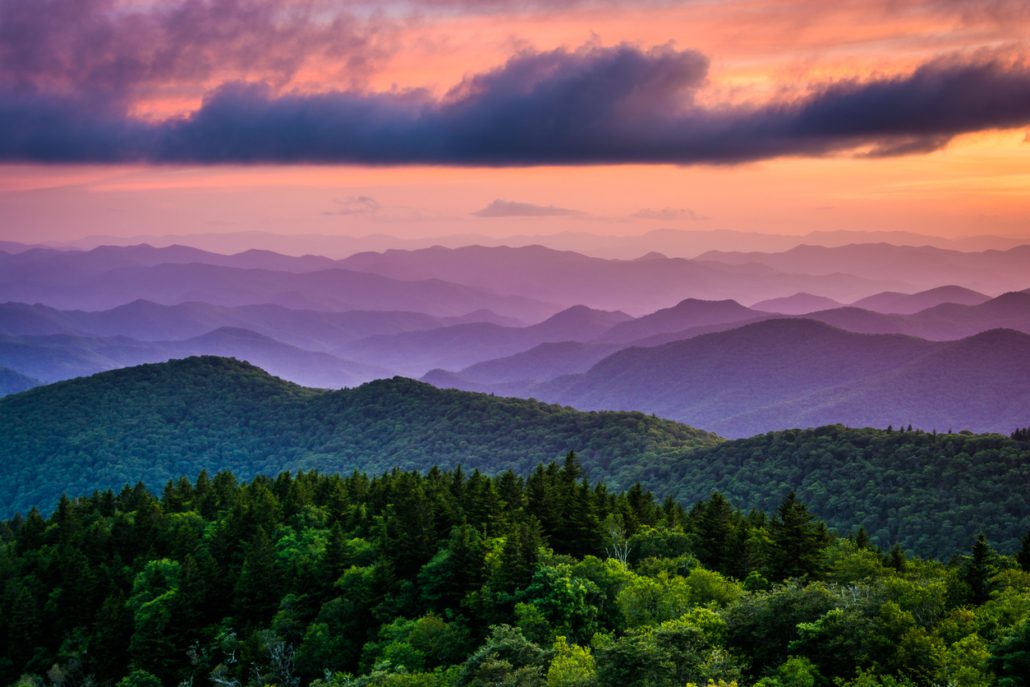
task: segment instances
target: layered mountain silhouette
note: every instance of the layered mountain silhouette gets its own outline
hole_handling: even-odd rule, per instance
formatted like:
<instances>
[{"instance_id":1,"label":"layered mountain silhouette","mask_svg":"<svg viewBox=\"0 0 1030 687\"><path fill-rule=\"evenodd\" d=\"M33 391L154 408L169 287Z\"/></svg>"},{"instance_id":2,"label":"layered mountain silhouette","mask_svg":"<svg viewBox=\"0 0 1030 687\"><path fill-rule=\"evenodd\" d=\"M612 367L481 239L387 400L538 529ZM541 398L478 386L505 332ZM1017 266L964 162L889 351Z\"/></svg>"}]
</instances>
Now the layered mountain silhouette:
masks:
<instances>
[{"instance_id":1,"label":"layered mountain silhouette","mask_svg":"<svg viewBox=\"0 0 1030 687\"><path fill-rule=\"evenodd\" d=\"M821 296L802 292L793 295L779 298L768 299L752 304L751 308L758 311L791 315L802 315L818 311L841 307L841 303L833 299Z\"/></svg>"},{"instance_id":2,"label":"layered mountain silhouette","mask_svg":"<svg viewBox=\"0 0 1030 687\"><path fill-rule=\"evenodd\" d=\"M901 279L919 289L928 289L947 284L957 284L983 292L994 293L1025 288L1026 275L1030 272L1030 245L1023 245L1004 250L988 250L980 252L965 252L925 246L900 246L883 243L867 243L828 248L823 246L803 245L778 253L710 251L697 259L732 265L762 265L783 272L812 275L848 274L875 280ZM837 298L826 290L806 289L811 292Z\"/></svg>"},{"instance_id":3,"label":"layered mountain silhouette","mask_svg":"<svg viewBox=\"0 0 1030 687\"><path fill-rule=\"evenodd\" d=\"M336 352L343 357L386 365L406 375L419 376L434 368L462 368L474 363L515 354L548 342L589 341L632 319L626 313L595 310L579 305L559 313L540 323L526 327L505 327L489 323L464 324L428 330L370 337L340 347Z\"/></svg>"},{"instance_id":4,"label":"layered mountain silhouette","mask_svg":"<svg viewBox=\"0 0 1030 687\"><path fill-rule=\"evenodd\" d=\"M497 294L439 279L396 279L334 267L309 271L256 268L234 256L218 256L180 247L164 249L134 249L100 248L86 252L32 250L17 254L0 253L0 301L39 303L62 309L103 310L142 299L168 305L195 301L224 306L270 304L297 309L340 311L353 310L391 310L414 311L437 316L460 316L476 310L488 310L523 321L539 321L562 308L518 295ZM279 256L293 264L307 259ZM135 260L137 250L150 259Z\"/></svg>"},{"instance_id":5,"label":"layered mountain silhouette","mask_svg":"<svg viewBox=\"0 0 1030 687\"><path fill-rule=\"evenodd\" d=\"M127 337L92 337L62 334L39 336L0 336L0 361L19 373L48 383L92 374L103 371L195 355L218 355L235 357L256 364L283 378L313 387L330 388L352 386L390 374L386 369L342 359L329 353L304 350L245 329L223 327L196 337L171 341L141 341Z\"/></svg>"},{"instance_id":6,"label":"layered mountain silhouette","mask_svg":"<svg viewBox=\"0 0 1030 687\"><path fill-rule=\"evenodd\" d=\"M617 309L639 314L670 306L687 296L708 300L733 299L750 302L770 297L808 291L847 301L883 290L876 285L893 283L903 290L909 284L903 279L875 280L842 273L829 276L791 274L762 265L734 264L653 255L644 260L614 260L594 258L570 251L558 251L540 246L528 246L519 248L472 246L453 249L438 247L412 251L392 250L381 253L360 253L340 262L342 267L398 279L443 279L497 293L517 293L540 301L584 305L604 309Z\"/></svg>"},{"instance_id":7,"label":"layered mountain silhouette","mask_svg":"<svg viewBox=\"0 0 1030 687\"><path fill-rule=\"evenodd\" d=\"M561 378L532 389L533 396L586 409L632 408L708 428L728 436L743 436L786 427L804 427L837 422L855 426L882 426L909 423L928 430L960 427L980 431L1007 432L1027 422L1030 388L1024 381L1030 370L1030 335L1006 330L990 331L956 342L932 342L907 336L855 334L809 319L781 319L762 322L652 348L629 348L607 357L585 373Z\"/></svg>"},{"instance_id":8,"label":"layered mountain silhouette","mask_svg":"<svg viewBox=\"0 0 1030 687\"><path fill-rule=\"evenodd\" d=\"M136 301L105 311L62 311L45 306L14 303L0 304L0 334L20 335L70 334L92 336L126 336L141 340L156 341L197 336L222 327L245 328L303 348L328 351L345 343L372 336L438 328L466 322L489 322L511 326L520 324L516 320L501 317L487 310L476 311L460 317L436 317L423 313L399 311L348 311L340 312L291 309L275 305L221 306L195 302L165 305L143 300Z\"/></svg>"},{"instance_id":9,"label":"layered mountain silhouette","mask_svg":"<svg viewBox=\"0 0 1030 687\"><path fill-rule=\"evenodd\" d=\"M990 297L979 292L953 285L948 285L911 294L892 292L886 292L867 297L854 302L851 306L887 314L913 314L929 308L947 303L963 305L978 305L987 301Z\"/></svg>"}]
</instances>

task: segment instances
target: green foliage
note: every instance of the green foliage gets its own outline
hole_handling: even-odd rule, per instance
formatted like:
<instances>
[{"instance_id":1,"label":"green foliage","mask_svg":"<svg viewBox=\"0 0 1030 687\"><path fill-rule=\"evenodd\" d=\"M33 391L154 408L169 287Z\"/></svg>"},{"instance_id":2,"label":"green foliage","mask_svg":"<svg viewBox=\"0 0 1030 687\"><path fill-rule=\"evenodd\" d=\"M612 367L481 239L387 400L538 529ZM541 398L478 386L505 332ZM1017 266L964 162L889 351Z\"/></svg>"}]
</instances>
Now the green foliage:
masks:
<instances>
[{"instance_id":1,"label":"green foliage","mask_svg":"<svg viewBox=\"0 0 1030 687\"><path fill-rule=\"evenodd\" d=\"M495 473L511 469L526 475L539 463L557 459L573 450L590 465L594 479L612 476L641 460L662 464L691 448L718 442L716 435L639 413L586 413L554 405L441 389L404 378L380 380L354 389L334 391L307 389L278 379L247 363L216 357L198 357L119 370L56 384L0 400L0 517L37 507L52 509L62 492L85 493L137 481L155 489L183 474L196 475L203 469L231 471L240 478L309 469L347 473L357 470L381 473L397 467L408 470L461 465ZM569 527L590 528L592 513L580 508ZM593 543L569 540L569 546L578 554Z\"/></svg>"},{"instance_id":2,"label":"green foliage","mask_svg":"<svg viewBox=\"0 0 1030 687\"><path fill-rule=\"evenodd\" d=\"M596 684L597 676L596 663L592 655L590 648L568 643L565 637L557 637L552 648L553 658L547 672L546 679L547 687L590 687Z\"/></svg>"},{"instance_id":3,"label":"green foliage","mask_svg":"<svg viewBox=\"0 0 1030 687\"><path fill-rule=\"evenodd\" d=\"M988 663L995 676L999 687L1023 687L1030 684L1030 618L1028 618L991 648L991 653Z\"/></svg>"},{"instance_id":4,"label":"green foliage","mask_svg":"<svg viewBox=\"0 0 1030 687\"><path fill-rule=\"evenodd\" d=\"M718 491L740 508L774 512L787 492L793 490L815 516L824 520L836 534L847 534L860 526L866 530L871 541L885 549L899 542L905 550L916 555L948 558L966 549L981 530L1000 552L1013 553L1019 550L1021 538L1030 530L1030 471L1030 443L996 435L953 434L852 429L837 425L804 430L786 430L723 443L691 452L689 458L649 470L644 483L660 497L671 496L683 503L695 503Z\"/></svg>"},{"instance_id":5,"label":"green foliage","mask_svg":"<svg viewBox=\"0 0 1030 687\"><path fill-rule=\"evenodd\" d=\"M440 389L401 378L382 380L355 389L330 392L303 388L275 378L248 364L222 358L202 357L120 370L35 389L0 401L0 516L40 506L50 513L63 492L81 494L137 481L157 490L170 480L206 469L231 471L240 479L314 468L326 472L416 470L461 465L495 475L510 470L533 481L536 465L576 452L580 467L554 466L554 493L545 496L533 486L523 494L544 530L560 533L561 553L582 556L611 541L611 530L596 526L603 519L582 489L580 472L612 489L631 490L638 483L653 509L663 507L646 490L682 504L702 502L694 532L673 534L667 541L637 536L628 558L669 557L672 549L689 550L706 567L742 579L761 566L744 516L727 508L727 503L772 514L790 490L838 535L863 527L863 542L888 550L897 543L913 554L948 558L963 550L981 530L1001 553L1016 553L1030 528L1030 502L1021 495L1030 491L1030 442L1019 437L846 428L838 425L806 430L789 430L731 441L679 424L636 413L585 413L553 405ZM387 524L401 546L409 536L412 567L429 554L413 526L425 504L414 502ZM502 483L480 492L469 522L491 529L485 520L506 497ZM613 520L630 538L641 529L619 513Z\"/></svg>"},{"instance_id":6,"label":"green foliage","mask_svg":"<svg viewBox=\"0 0 1030 687\"><path fill-rule=\"evenodd\" d=\"M35 511L0 524L0 683L34 687L148 687L209 684L219 687L682 687L688 685L787 687L949 685L1024 685L1030 644L1030 574L979 538L970 553L947 564L905 555L901 566L857 538L836 538L792 495L772 517L737 511L718 493L689 510L635 487L620 493L582 479L575 455L520 476L508 471L494 477L459 469L348 475L286 474L240 482L229 473L167 482L159 498L140 486L60 501L48 518ZM571 527L564 517L579 507L590 515ZM611 547L613 525L629 549Z\"/></svg>"}]
</instances>

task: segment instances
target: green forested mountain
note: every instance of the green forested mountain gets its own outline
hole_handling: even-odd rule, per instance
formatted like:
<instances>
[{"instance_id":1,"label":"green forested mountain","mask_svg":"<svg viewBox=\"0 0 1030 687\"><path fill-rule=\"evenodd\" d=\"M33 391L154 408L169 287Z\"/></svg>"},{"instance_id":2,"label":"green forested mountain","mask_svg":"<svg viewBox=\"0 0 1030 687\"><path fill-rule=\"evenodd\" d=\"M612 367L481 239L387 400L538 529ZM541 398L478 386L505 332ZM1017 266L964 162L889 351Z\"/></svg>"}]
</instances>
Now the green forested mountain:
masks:
<instances>
[{"instance_id":1,"label":"green forested mountain","mask_svg":"<svg viewBox=\"0 0 1030 687\"><path fill-rule=\"evenodd\" d=\"M1017 441L1005 436L893 430L851 429L838 425L815 429L775 432L699 449L672 466L662 466L647 481L657 493L690 503L718 490L742 507L771 511L787 491L794 489L815 513L840 529L851 523L865 527L875 540L887 547L896 542L922 554L948 557L980 531L987 532L1001 550L1016 551L1021 537L1030 527L1030 441Z\"/></svg>"},{"instance_id":2,"label":"green forested mountain","mask_svg":"<svg viewBox=\"0 0 1030 687\"><path fill-rule=\"evenodd\" d=\"M965 545L966 554L947 564L874 549L860 530L851 538L833 537L793 494L783 497L772 515L744 514L718 493L689 509L636 488L618 494L582 479L580 466L571 454L561 465L538 466L524 479L509 471L492 478L459 470L323 476L313 472L257 478L241 485L229 472L167 483L159 499L140 486L62 501L46 520L36 510L0 524L0 684L27 687L61 686L370 687L897 687L1027 685L1030 668L1030 534L1016 557L999 556L983 536Z\"/></svg>"},{"instance_id":3,"label":"green forested mountain","mask_svg":"<svg viewBox=\"0 0 1030 687\"><path fill-rule=\"evenodd\" d=\"M832 427L776 432L730 442L680 424L635 413L586 413L530 401L443 390L399 377L337 392L305 389L276 379L249 365L222 358L196 358L117 371L45 387L0 400L0 501L8 515L35 505L50 510L62 493L78 495L140 481L152 487L205 470L231 470L242 478L301 469L348 473L356 469L373 472L460 465L493 474L509 468L523 475L537 464L576 450L591 478L623 490L638 482L658 495L689 504L721 490L742 507L768 512L793 489L839 534L861 524L881 547L899 543L915 553L948 558L983 530L1002 552L1014 551L1030 520L1030 443L996 435L909 432Z\"/></svg>"},{"instance_id":4,"label":"green forested mountain","mask_svg":"<svg viewBox=\"0 0 1030 687\"><path fill-rule=\"evenodd\" d=\"M509 468L523 472L575 449L599 476L625 469L628 464L658 465L693 447L716 444L717 436L638 413L587 413L537 402L442 390L404 378L377 381L351 390L329 391L306 389L280 380L248 364L225 358L199 357L114 371L52 385L0 400L0 516L38 506L49 510L62 493L77 495L139 481L153 488L182 475L196 476L201 469L230 470L242 478L308 468L330 471L417 469L460 464L493 472Z\"/></svg>"}]
</instances>

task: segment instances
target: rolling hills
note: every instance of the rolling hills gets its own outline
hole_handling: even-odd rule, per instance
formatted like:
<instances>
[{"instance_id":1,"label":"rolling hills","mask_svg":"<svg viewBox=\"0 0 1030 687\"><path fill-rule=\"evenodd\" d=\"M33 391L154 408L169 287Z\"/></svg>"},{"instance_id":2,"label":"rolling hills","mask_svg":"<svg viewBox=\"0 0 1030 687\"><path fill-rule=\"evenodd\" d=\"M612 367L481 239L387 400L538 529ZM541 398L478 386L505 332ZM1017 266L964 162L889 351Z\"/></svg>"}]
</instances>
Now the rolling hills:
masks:
<instances>
[{"instance_id":1,"label":"rolling hills","mask_svg":"<svg viewBox=\"0 0 1030 687\"><path fill-rule=\"evenodd\" d=\"M575 450L603 476L627 462L658 463L693 447L718 442L716 435L638 413L586 413L536 402L441 390L402 377L378 381L354 389L332 392L309 389L285 382L245 363L218 357L198 357L113 371L43 387L0 399L0 499L5 515L34 506L51 507L62 492L85 493L139 481L156 488L169 479L206 470L231 470L241 477L315 468L325 471L416 469L459 464L488 471L525 470Z\"/></svg>"},{"instance_id":2,"label":"rolling hills","mask_svg":"<svg viewBox=\"0 0 1030 687\"><path fill-rule=\"evenodd\" d=\"M746 439L723 441L713 434L639 413L587 413L537 402L438 389L412 380L393 378L338 392L311 390L279 380L253 366L224 358L198 357L110 372L26 391L0 400L0 499L4 516L36 506L51 509L61 493L82 494L141 481L154 489L179 476L230 469L240 478L296 470L389 472L392 468L413 469L457 465L494 473L510 468L522 473L575 449L591 479L624 489L638 482L657 494L692 503L720 489L741 507L771 510L790 490L796 490L818 515L844 531L861 524L885 547L898 541L918 553L945 556L965 547L981 528L1004 550L1012 550L1030 524L1030 506L1022 496L1030 489L1030 444L1002 436L826 427L768 433Z\"/></svg>"}]
</instances>

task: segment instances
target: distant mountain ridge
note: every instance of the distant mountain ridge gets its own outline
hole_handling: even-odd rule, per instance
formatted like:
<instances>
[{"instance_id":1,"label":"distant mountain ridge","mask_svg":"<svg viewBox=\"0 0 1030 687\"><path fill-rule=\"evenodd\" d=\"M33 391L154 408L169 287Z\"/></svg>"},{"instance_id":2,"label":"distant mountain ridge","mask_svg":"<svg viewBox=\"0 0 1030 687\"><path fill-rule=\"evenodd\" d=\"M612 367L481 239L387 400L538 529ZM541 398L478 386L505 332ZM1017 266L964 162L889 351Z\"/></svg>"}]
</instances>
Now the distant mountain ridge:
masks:
<instances>
[{"instance_id":1,"label":"distant mountain ridge","mask_svg":"<svg viewBox=\"0 0 1030 687\"><path fill-rule=\"evenodd\" d=\"M885 292L861 299L851 304L854 307L886 314L913 314L946 303L953 303L961 305L979 305L989 300L989 296L972 290L952 285L948 285L912 294L893 292Z\"/></svg>"},{"instance_id":2,"label":"distant mountain ridge","mask_svg":"<svg viewBox=\"0 0 1030 687\"><path fill-rule=\"evenodd\" d=\"M61 309L105 310L141 299L167 305L196 301L225 306L272 304L294 309L334 311L363 310L392 310L415 311L441 317L456 316L483 309L525 321L537 321L559 311L559 307L520 296L500 295L438 279L414 280L394 279L379 275L336 268L298 273L192 262L121 266L93 271L92 264L80 269L60 263L46 267L15 264L23 255L0 254L0 300L44 304Z\"/></svg>"},{"instance_id":3,"label":"distant mountain ridge","mask_svg":"<svg viewBox=\"0 0 1030 687\"><path fill-rule=\"evenodd\" d=\"M91 249L101 245L132 245L146 243L157 246L184 245L218 253L231 254L255 248L291 255L308 253L339 259L361 252L394 249L414 250L432 246L503 245L513 246L542 245L558 250L571 250L595 257L608 258L626 258L656 251L675 257L692 258L710 250L731 250L743 244L767 252L784 251L801 244L808 244L832 247L857 243L883 242L907 246L927 246L964 251L1003 250L1025 243L1025 239L1003 236L981 235L952 238L902 231L815 231L800 235L788 235L715 229L681 229L665 227L651 229L640 234L616 236L567 231L553 234L522 234L495 236L479 233L469 233L419 238L402 238L386 235L343 236L336 234L280 234L252 231L164 235L140 235L125 237L99 235L86 237L55 246L59 248ZM650 226L670 222L652 219ZM13 244L23 250L29 246Z\"/></svg>"},{"instance_id":4,"label":"distant mountain ridge","mask_svg":"<svg viewBox=\"0 0 1030 687\"><path fill-rule=\"evenodd\" d=\"M652 348L629 348L605 358L586 373L559 378L529 390L536 397L585 409L633 408L711 429L727 436L742 436L783 428L842 423L854 426L881 426L910 423L926 430L954 427L1004 432L1030 423L1030 386L1024 383L1030 371L1030 335L999 329L954 342L932 342L905 336L853 334L810 319L774 319Z\"/></svg>"},{"instance_id":5,"label":"distant mountain ridge","mask_svg":"<svg viewBox=\"0 0 1030 687\"><path fill-rule=\"evenodd\" d=\"M750 306L753 310L790 315L803 315L818 311L841 307L841 303L830 298L802 292L790 296L765 300L755 303Z\"/></svg>"},{"instance_id":6,"label":"distant mountain ridge","mask_svg":"<svg viewBox=\"0 0 1030 687\"><path fill-rule=\"evenodd\" d=\"M0 362L22 374L49 383L147 363L156 363L192 355L222 355L248 361L292 381L319 388L337 388L356 385L389 375L389 371L373 366L342 359L327 353L301 349L246 329L223 327L192 338L168 341L141 341L127 337L93 337L59 334L40 336L0 336Z\"/></svg>"},{"instance_id":7,"label":"distant mountain ridge","mask_svg":"<svg viewBox=\"0 0 1030 687\"><path fill-rule=\"evenodd\" d=\"M699 256L698 260L738 266L759 265L787 273L813 275L848 274L871 280L897 279L906 281L917 289L930 289L947 284L956 284L992 294L1024 288L1030 269L1030 245L1022 245L1003 250L991 250L975 253L921 246L898 246L882 243L848 245L830 248L810 245L800 245L780 253L712 251ZM837 298L832 294L824 291L806 290Z\"/></svg>"},{"instance_id":8,"label":"distant mountain ridge","mask_svg":"<svg viewBox=\"0 0 1030 687\"><path fill-rule=\"evenodd\" d=\"M420 331L374 336L341 346L335 352L344 357L368 362L377 361L403 374L417 377L434 368L461 368L475 363L516 354L544 343L570 341L589 341L632 319L624 313L591 309L584 306L575 306L557 314L538 324L525 327L505 327L489 323L471 323Z\"/></svg>"}]
</instances>

